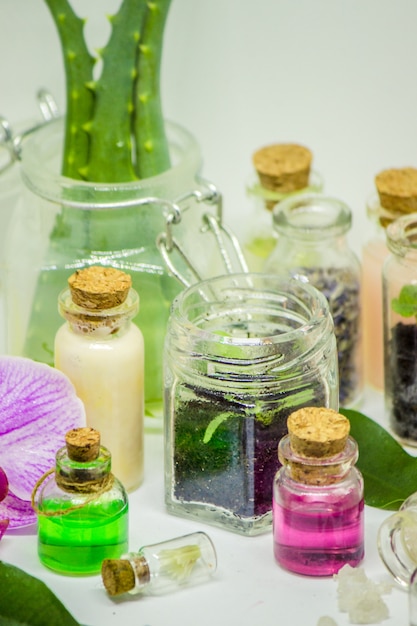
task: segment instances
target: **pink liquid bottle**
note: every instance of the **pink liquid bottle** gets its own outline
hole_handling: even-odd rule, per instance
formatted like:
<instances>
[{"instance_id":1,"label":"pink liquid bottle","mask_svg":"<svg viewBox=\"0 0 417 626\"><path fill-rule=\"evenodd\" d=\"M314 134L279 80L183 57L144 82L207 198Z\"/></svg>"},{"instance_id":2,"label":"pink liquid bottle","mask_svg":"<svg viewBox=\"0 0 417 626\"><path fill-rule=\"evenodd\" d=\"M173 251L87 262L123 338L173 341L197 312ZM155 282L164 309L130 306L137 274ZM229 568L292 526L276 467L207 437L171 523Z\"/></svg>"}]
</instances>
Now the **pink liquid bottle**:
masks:
<instances>
[{"instance_id":1,"label":"pink liquid bottle","mask_svg":"<svg viewBox=\"0 0 417 626\"><path fill-rule=\"evenodd\" d=\"M288 434L279 442L278 455L282 466L275 476L273 488L273 531L275 560L284 568L295 573L312 576L329 576L335 574L345 563L356 567L364 557L364 513L363 480L359 471L354 465L358 457L357 443L349 435L350 424L346 418L332 409L317 407L306 407L293 412L288 419Z\"/></svg>"}]
</instances>

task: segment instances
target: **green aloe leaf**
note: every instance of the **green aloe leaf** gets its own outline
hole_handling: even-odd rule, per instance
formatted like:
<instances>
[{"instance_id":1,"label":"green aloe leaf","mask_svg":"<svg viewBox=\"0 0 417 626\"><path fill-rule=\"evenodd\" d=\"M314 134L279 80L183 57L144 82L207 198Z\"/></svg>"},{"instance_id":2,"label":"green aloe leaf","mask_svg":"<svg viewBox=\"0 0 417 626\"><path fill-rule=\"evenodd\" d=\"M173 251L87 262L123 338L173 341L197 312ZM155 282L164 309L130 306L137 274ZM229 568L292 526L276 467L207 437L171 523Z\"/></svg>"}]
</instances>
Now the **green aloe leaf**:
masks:
<instances>
[{"instance_id":1,"label":"green aloe leaf","mask_svg":"<svg viewBox=\"0 0 417 626\"><path fill-rule=\"evenodd\" d=\"M0 561L0 624L7 626L50 626L55 623L64 626L80 626L60 601L43 582L12 565Z\"/></svg>"},{"instance_id":2,"label":"green aloe leaf","mask_svg":"<svg viewBox=\"0 0 417 626\"><path fill-rule=\"evenodd\" d=\"M388 510L397 510L406 498L417 491L417 458L410 456L402 447L385 429L370 418L363 414L353 410L341 409L340 413L344 415L349 419L351 426L350 434L357 441L359 449L359 458L356 466L361 472L364 479L365 503L370 506Z\"/></svg>"}]
</instances>

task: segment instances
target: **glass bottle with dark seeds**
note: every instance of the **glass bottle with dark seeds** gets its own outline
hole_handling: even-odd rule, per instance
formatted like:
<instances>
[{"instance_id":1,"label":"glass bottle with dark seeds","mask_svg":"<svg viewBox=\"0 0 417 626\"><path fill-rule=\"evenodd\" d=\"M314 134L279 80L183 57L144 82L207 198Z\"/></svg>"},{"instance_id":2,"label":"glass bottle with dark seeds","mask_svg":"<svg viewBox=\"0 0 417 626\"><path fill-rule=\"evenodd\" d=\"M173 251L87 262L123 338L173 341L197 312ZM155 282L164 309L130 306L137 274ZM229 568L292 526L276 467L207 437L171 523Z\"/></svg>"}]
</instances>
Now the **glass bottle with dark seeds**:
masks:
<instances>
[{"instance_id":1,"label":"glass bottle with dark seeds","mask_svg":"<svg viewBox=\"0 0 417 626\"><path fill-rule=\"evenodd\" d=\"M390 253L383 267L383 286L384 354L384 384L385 404L391 428L400 439L411 445L417 445L417 214L410 214L399 218L387 227L387 243Z\"/></svg>"},{"instance_id":2,"label":"glass bottle with dark seeds","mask_svg":"<svg viewBox=\"0 0 417 626\"><path fill-rule=\"evenodd\" d=\"M260 274L233 274L199 283L185 290L174 302L167 330L164 359L165 401L165 500L168 511L176 515L193 518L245 535L253 535L269 531L272 523L272 482L279 465L276 449L279 441L286 433L286 419L292 411L305 405L338 407L337 352L332 320L325 297L312 286L295 280Z\"/></svg>"}]
</instances>

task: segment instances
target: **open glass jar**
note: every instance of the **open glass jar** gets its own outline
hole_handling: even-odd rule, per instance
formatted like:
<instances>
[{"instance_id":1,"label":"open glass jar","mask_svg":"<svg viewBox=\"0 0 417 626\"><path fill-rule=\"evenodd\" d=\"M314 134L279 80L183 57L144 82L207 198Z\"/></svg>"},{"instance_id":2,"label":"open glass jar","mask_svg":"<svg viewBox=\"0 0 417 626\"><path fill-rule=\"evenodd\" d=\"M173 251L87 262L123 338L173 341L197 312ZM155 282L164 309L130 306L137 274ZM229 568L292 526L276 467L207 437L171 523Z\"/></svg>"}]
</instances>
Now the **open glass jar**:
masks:
<instances>
[{"instance_id":1,"label":"open glass jar","mask_svg":"<svg viewBox=\"0 0 417 626\"><path fill-rule=\"evenodd\" d=\"M246 535L254 535L270 529L272 521L272 482L279 465L276 451L279 440L286 434L288 414L303 406L323 406L338 409L338 374L335 336L326 298L315 288L298 280L260 274L232 274L192 285L175 299L168 324L164 353L165 483L165 498L168 511L177 515L195 518Z\"/></svg>"}]
</instances>

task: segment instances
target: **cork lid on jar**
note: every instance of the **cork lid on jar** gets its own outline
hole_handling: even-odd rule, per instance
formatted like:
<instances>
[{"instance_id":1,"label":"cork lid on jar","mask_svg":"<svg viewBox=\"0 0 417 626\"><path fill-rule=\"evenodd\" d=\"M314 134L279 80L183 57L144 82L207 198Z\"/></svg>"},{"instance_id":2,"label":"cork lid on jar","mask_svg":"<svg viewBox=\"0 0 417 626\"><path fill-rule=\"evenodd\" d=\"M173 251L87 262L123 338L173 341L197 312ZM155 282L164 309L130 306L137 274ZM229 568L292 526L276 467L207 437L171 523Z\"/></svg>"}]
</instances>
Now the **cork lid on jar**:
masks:
<instances>
[{"instance_id":1,"label":"cork lid on jar","mask_svg":"<svg viewBox=\"0 0 417 626\"><path fill-rule=\"evenodd\" d=\"M299 457L314 458L324 458L333 456L341 452L345 447L349 435L350 427L349 420L344 416L329 408L319 407L306 407L293 412L289 417L287 423L291 448Z\"/></svg>"},{"instance_id":2,"label":"cork lid on jar","mask_svg":"<svg viewBox=\"0 0 417 626\"><path fill-rule=\"evenodd\" d=\"M388 211L397 214L413 213L417 211L417 169L412 167L406 167L397 169L386 169L377 174L375 178L375 182L381 206Z\"/></svg>"},{"instance_id":3,"label":"cork lid on jar","mask_svg":"<svg viewBox=\"0 0 417 626\"><path fill-rule=\"evenodd\" d=\"M301 145L295 144L271 144L257 150L253 155L252 160L262 185L266 189L282 193L287 193L299 190L308 186L311 164L313 156L311 151L307 148Z\"/></svg>"},{"instance_id":4,"label":"cork lid on jar","mask_svg":"<svg viewBox=\"0 0 417 626\"><path fill-rule=\"evenodd\" d=\"M79 306L92 311L107 309L119 306L125 301L129 293L132 283L131 277L127 274L114 268L101 266L91 266L84 269L78 270L68 278L68 282L73 302Z\"/></svg>"}]
</instances>

